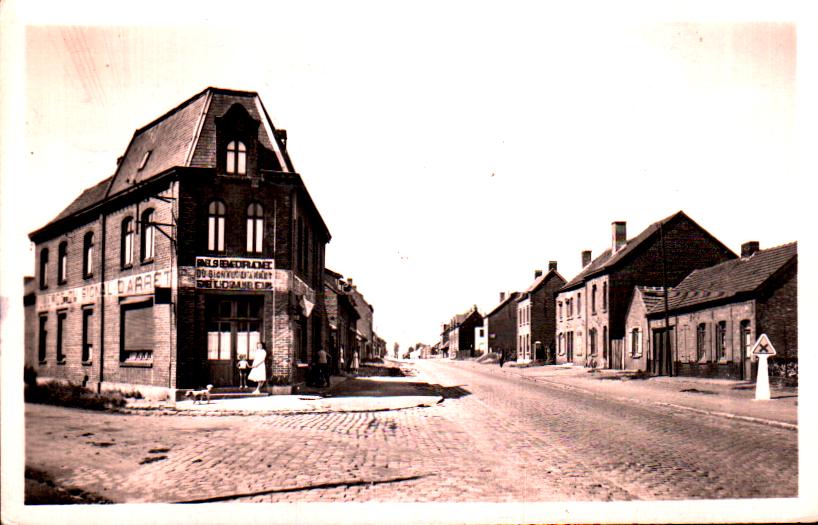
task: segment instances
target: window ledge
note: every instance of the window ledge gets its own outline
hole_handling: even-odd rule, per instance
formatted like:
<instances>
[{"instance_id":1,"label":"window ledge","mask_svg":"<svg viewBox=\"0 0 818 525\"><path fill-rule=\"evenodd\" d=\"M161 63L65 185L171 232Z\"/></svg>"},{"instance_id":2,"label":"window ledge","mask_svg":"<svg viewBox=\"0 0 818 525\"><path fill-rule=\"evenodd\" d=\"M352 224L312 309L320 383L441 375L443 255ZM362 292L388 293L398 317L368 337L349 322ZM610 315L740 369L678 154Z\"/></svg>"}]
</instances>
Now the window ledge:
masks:
<instances>
[{"instance_id":1,"label":"window ledge","mask_svg":"<svg viewBox=\"0 0 818 525\"><path fill-rule=\"evenodd\" d=\"M718 360L718 364L727 364L731 362L729 359L725 358L721 358Z\"/></svg>"},{"instance_id":2,"label":"window ledge","mask_svg":"<svg viewBox=\"0 0 818 525\"><path fill-rule=\"evenodd\" d=\"M62 358L64 359L58 360L57 359L56 364L59 365L65 365L66 363L66 359Z\"/></svg>"},{"instance_id":3,"label":"window ledge","mask_svg":"<svg viewBox=\"0 0 818 525\"><path fill-rule=\"evenodd\" d=\"M46 360L40 360L39 362L38 360L38 365L45 365L49 362Z\"/></svg>"},{"instance_id":4,"label":"window ledge","mask_svg":"<svg viewBox=\"0 0 818 525\"><path fill-rule=\"evenodd\" d=\"M154 259L152 256L151 258L145 259L141 261L141 265L146 265L154 263Z\"/></svg>"},{"instance_id":5,"label":"window ledge","mask_svg":"<svg viewBox=\"0 0 818 525\"><path fill-rule=\"evenodd\" d=\"M139 362L137 361L124 361L119 363L121 367L147 368L151 368L153 365L152 361Z\"/></svg>"},{"instance_id":6,"label":"window ledge","mask_svg":"<svg viewBox=\"0 0 818 525\"><path fill-rule=\"evenodd\" d=\"M93 362L90 360L86 361L82 361L81 365L82 364L84 366L92 366Z\"/></svg>"},{"instance_id":7,"label":"window ledge","mask_svg":"<svg viewBox=\"0 0 818 525\"><path fill-rule=\"evenodd\" d=\"M88 273L83 276L83 279L88 280L93 278L93 273Z\"/></svg>"},{"instance_id":8,"label":"window ledge","mask_svg":"<svg viewBox=\"0 0 818 525\"><path fill-rule=\"evenodd\" d=\"M126 270L134 268L132 263L129 263L121 266L121 270Z\"/></svg>"}]
</instances>

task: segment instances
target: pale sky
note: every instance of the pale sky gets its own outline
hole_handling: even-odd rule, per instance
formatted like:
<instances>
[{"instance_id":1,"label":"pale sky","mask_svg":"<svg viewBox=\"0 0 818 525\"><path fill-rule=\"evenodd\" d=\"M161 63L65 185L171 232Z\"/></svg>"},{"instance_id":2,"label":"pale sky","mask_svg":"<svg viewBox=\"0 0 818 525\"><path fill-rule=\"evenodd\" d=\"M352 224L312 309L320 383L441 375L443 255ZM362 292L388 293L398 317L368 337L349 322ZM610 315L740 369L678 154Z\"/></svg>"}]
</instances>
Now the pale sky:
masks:
<instances>
[{"instance_id":1,"label":"pale sky","mask_svg":"<svg viewBox=\"0 0 818 525\"><path fill-rule=\"evenodd\" d=\"M148 3L134 13L109 13L101 19L32 9L23 27L25 156L18 179L6 182L3 206L26 204L5 231L4 245L18 255L13 262L20 275L34 273L34 257L25 234L46 224L86 188L112 174L134 131L208 86L258 91L276 127L288 129L290 154L332 234L326 266L353 279L375 310L374 325L389 347L437 340L441 323L476 304L484 314L497 304L499 292L525 289L549 260L556 260L566 280L580 271L580 251L590 249L595 257L609 245L611 221L625 220L630 238L652 223L681 209L737 253L743 241L758 240L762 249L798 239L801 210L792 203L804 186L797 170L796 113L797 25L779 17L677 18L643 11L639 18L538 3L430 3L325 2L255 8L253 20L226 15L190 16L185 26L175 11L160 19L147 17L158 4Z\"/></svg>"}]
</instances>

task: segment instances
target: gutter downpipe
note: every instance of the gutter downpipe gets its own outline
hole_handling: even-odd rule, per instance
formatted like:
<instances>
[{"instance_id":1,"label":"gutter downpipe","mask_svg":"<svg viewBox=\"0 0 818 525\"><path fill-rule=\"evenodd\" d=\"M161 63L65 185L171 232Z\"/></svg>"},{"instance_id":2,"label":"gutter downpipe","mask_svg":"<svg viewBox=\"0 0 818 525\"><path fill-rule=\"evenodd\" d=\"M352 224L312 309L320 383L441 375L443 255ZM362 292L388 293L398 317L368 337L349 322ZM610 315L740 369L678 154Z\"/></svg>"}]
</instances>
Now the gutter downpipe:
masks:
<instances>
[{"instance_id":1,"label":"gutter downpipe","mask_svg":"<svg viewBox=\"0 0 818 525\"><path fill-rule=\"evenodd\" d=\"M104 211L101 211L100 216L101 229L100 236L99 264L100 268L100 298L99 349L99 378L97 386L97 392L101 394L102 385L104 378L104 350L105 308L105 297L106 293L105 286L105 269L106 237L106 216Z\"/></svg>"}]
</instances>

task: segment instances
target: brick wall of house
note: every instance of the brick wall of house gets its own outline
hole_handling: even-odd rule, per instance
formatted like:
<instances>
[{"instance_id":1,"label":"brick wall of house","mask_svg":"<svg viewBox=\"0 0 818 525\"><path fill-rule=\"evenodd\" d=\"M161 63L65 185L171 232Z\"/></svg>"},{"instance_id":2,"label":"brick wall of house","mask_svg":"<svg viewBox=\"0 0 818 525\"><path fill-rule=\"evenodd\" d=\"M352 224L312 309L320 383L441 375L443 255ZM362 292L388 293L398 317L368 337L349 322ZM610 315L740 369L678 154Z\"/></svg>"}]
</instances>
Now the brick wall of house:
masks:
<instances>
[{"instance_id":1,"label":"brick wall of house","mask_svg":"<svg viewBox=\"0 0 818 525\"><path fill-rule=\"evenodd\" d=\"M557 357L557 363L565 363L584 364L586 356L584 343L586 330L586 316L584 312L586 292L583 287L558 294L556 299L559 311L559 303L562 303L562 320L557 312L556 330L555 334L558 348ZM573 356L569 356L567 344L570 333L573 338ZM569 316L567 305L569 299L573 300L573 314ZM578 297L581 293L582 305L578 305ZM563 346L559 348L560 335L562 335Z\"/></svg>"},{"instance_id":2,"label":"brick wall of house","mask_svg":"<svg viewBox=\"0 0 818 525\"><path fill-rule=\"evenodd\" d=\"M674 286L694 270L711 266L735 258L735 255L704 232L689 219L681 217L667 223L664 227L664 260L662 250L662 244L659 234L650 240L640 249L619 265L616 271L610 275L609 292L610 322L609 327L611 339L621 339L624 335L624 323L627 310L635 286ZM663 276L663 259L666 269L666 280Z\"/></svg>"},{"instance_id":3,"label":"brick wall of house","mask_svg":"<svg viewBox=\"0 0 818 525\"><path fill-rule=\"evenodd\" d=\"M647 370L647 360L650 349L649 340L649 332L648 321L646 315L646 308L641 293L635 291L626 316L625 329L625 335L623 339L622 351L623 355L623 368L630 370ZM634 329L637 329L641 335L641 351L638 355L634 355L634 349L631 335Z\"/></svg>"},{"instance_id":4,"label":"brick wall of house","mask_svg":"<svg viewBox=\"0 0 818 525\"><path fill-rule=\"evenodd\" d=\"M671 314L668 319L668 323L672 330L673 339L672 346L675 374L682 376L715 377L741 379L746 360L743 353L740 331L741 321L748 320L753 341L755 341L757 329L754 312L756 307L753 299L727 304L702 308L696 311L680 314ZM648 344L644 350L647 360L653 359L652 351L656 344L654 330L662 330L666 324L663 315L649 320ZM719 322L725 322L725 356L720 359L717 353L717 328ZM703 324L705 328L704 347L704 355L699 359L697 355L697 328Z\"/></svg>"},{"instance_id":5,"label":"brick wall of house","mask_svg":"<svg viewBox=\"0 0 818 525\"><path fill-rule=\"evenodd\" d=\"M798 358L797 277L797 261L785 269L783 273L776 281L773 287L760 297L757 304L757 311L758 335L765 332L776 350L778 359L785 358Z\"/></svg>"},{"instance_id":6,"label":"brick wall of house","mask_svg":"<svg viewBox=\"0 0 818 525\"><path fill-rule=\"evenodd\" d=\"M556 355L556 343L555 339L556 329L556 294L566 281L556 274L552 274L547 280L546 284L535 290L531 295L532 306L531 317L531 333L532 345L537 341L541 342L546 356L550 355Z\"/></svg>"},{"instance_id":7,"label":"brick wall of house","mask_svg":"<svg viewBox=\"0 0 818 525\"><path fill-rule=\"evenodd\" d=\"M37 243L35 269L36 297L31 334L34 355L39 349L39 317L46 317L46 357L44 361L35 358L38 374L44 378L52 378L93 385L100 380L162 386L168 385L172 363L169 351L173 327L169 319L170 311L166 305L153 307L155 329L151 335L155 344L152 365L135 368L123 367L120 361L119 328L120 302L141 293L139 289L128 291L123 286L136 281L127 278L156 271L169 273L171 268L169 239L155 232L153 260L141 261L141 229L136 221L146 209L154 209L154 222L171 222L173 204L154 198L140 199L138 204L132 203L105 214L105 239L102 238L102 220L95 215L69 230ZM123 268L120 262L120 240L122 221L126 216L134 219L133 265ZM94 233L94 250L92 274L87 276L83 274L84 240L87 232ZM93 312L89 323L90 359L82 361L83 309ZM64 283L57 283L57 268L59 261L59 244L67 241L67 269ZM47 289L39 289L41 248L49 248ZM63 330L63 362L57 363L57 319L60 314L65 315ZM109 283L108 296L100 293L103 280ZM121 280L124 293L117 293L117 279ZM101 344L105 354L100 355ZM101 361L104 369L100 375ZM101 267L104 263L104 277Z\"/></svg>"},{"instance_id":8,"label":"brick wall of house","mask_svg":"<svg viewBox=\"0 0 818 525\"><path fill-rule=\"evenodd\" d=\"M488 316L488 344L490 352L498 353L502 351L506 352L507 359L516 353L516 342L517 312L516 303L517 293L515 296L498 310L491 312Z\"/></svg>"}]
</instances>

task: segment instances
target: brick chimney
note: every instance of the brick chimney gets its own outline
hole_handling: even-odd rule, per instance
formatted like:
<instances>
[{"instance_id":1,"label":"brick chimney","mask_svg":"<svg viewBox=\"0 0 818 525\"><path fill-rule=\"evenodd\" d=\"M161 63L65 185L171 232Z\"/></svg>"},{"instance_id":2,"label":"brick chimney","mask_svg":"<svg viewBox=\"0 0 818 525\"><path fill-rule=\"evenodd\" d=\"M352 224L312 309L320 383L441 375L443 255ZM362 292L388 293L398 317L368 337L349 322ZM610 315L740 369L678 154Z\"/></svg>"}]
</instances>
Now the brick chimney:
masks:
<instances>
[{"instance_id":1,"label":"brick chimney","mask_svg":"<svg viewBox=\"0 0 818 525\"><path fill-rule=\"evenodd\" d=\"M548 270L551 271L557 271L557 261L549 261L548 264Z\"/></svg>"},{"instance_id":2,"label":"brick chimney","mask_svg":"<svg viewBox=\"0 0 818 525\"><path fill-rule=\"evenodd\" d=\"M626 243L626 221L616 221L612 223L612 254L616 252L622 248Z\"/></svg>"},{"instance_id":3,"label":"brick chimney","mask_svg":"<svg viewBox=\"0 0 818 525\"><path fill-rule=\"evenodd\" d=\"M500 302L503 302L505 299L505 292L500 292Z\"/></svg>"},{"instance_id":4,"label":"brick chimney","mask_svg":"<svg viewBox=\"0 0 818 525\"><path fill-rule=\"evenodd\" d=\"M542 276L543 272L542 271L538 269L534 271L534 279L537 279Z\"/></svg>"},{"instance_id":5,"label":"brick chimney","mask_svg":"<svg viewBox=\"0 0 818 525\"><path fill-rule=\"evenodd\" d=\"M592 256L592 254L591 250L584 250L581 252L582 262L582 267L584 268L590 264Z\"/></svg>"},{"instance_id":6,"label":"brick chimney","mask_svg":"<svg viewBox=\"0 0 818 525\"><path fill-rule=\"evenodd\" d=\"M744 243L741 247L741 257L750 257L760 249L758 241L751 241Z\"/></svg>"}]
</instances>

